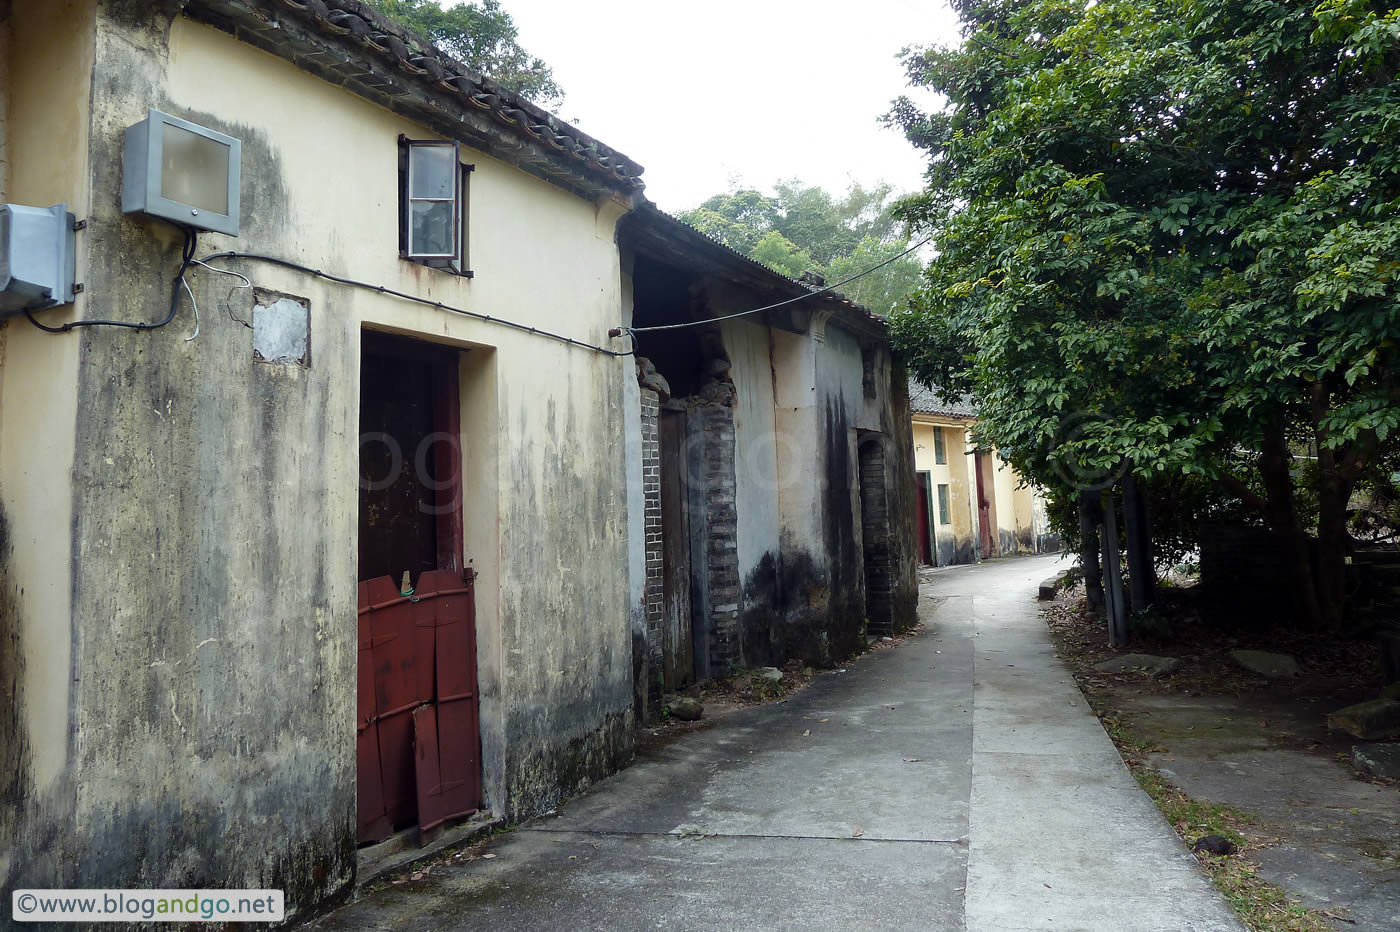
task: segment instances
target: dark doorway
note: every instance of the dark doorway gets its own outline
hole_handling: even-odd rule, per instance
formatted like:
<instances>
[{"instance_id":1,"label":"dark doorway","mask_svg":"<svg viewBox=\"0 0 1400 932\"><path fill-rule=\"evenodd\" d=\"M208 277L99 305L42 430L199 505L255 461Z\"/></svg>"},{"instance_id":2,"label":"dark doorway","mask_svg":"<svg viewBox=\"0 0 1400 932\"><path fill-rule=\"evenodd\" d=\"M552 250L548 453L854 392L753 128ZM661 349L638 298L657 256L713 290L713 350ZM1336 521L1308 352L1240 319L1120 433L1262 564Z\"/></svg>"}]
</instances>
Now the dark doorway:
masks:
<instances>
[{"instance_id":1,"label":"dark doorway","mask_svg":"<svg viewBox=\"0 0 1400 932\"><path fill-rule=\"evenodd\" d=\"M934 565L933 527L930 511L931 474L927 471L918 471L916 475L917 491L917 526L919 562L923 565L930 566Z\"/></svg>"},{"instance_id":2,"label":"dark doorway","mask_svg":"<svg viewBox=\"0 0 1400 932\"><path fill-rule=\"evenodd\" d=\"M691 593L691 558L687 471L685 467L686 448L687 412L683 410L667 410L662 408L659 421L660 491L661 503L664 613L662 623L663 686L668 692L683 689L696 681L694 633Z\"/></svg>"},{"instance_id":3,"label":"dark doorway","mask_svg":"<svg viewBox=\"0 0 1400 932\"><path fill-rule=\"evenodd\" d=\"M857 430L859 480L859 495L868 632L873 635L885 636L894 634L892 607L893 577L883 435L875 431Z\"/></svg>"},{"instance_id":4,"label":"dark doorway","mask_svg":"<svg viewBox=\"0 0 1400 932\"><path fill-rule=\"evenodd\" d=\"M473 580L464 570L457 350L366 331L363 335L361 370L359 538L359 648L357 702L357 768L359 841L374 842L415 823L425 830L478 808L481 794L479 724L477 710Z\"/></svg>"}]
</instances>

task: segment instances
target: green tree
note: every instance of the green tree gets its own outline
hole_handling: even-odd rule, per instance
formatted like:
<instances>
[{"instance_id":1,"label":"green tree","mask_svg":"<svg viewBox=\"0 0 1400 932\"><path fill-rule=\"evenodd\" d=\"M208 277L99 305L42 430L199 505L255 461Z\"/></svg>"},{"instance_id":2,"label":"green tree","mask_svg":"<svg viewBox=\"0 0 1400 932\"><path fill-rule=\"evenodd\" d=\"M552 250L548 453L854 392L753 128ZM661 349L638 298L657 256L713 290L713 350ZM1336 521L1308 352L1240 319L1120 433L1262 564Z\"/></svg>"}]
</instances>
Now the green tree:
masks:
<instances>
[{"instance_id":1,"label":"green tree","mask_svg":"<svg viewBox=\"0 0 1400 932\"><path fill-rule=\"evenodd\" d=\"M547 109L556 109L563 100L563 91L554 79L552 70L543 60L528 53L518 42L518 30L510 15L501 6L500 0L483 0L444 6L435 0L366 0L367 4L385 14L455 58L493 80L504 88Z\"/></svg>"},{"instance_id":2,"label":"green tree","mask_svg":"<svg viewBox=\"0 0 1400 932\"><path fill-rule=\"evenodd\" d=\"M793 278L807 271L823 274L831 284L891 259L890 264L841 288L843 294L879 313L886 314L902 304L918 283L921 265L915 256L894 259L909 246L907 231L891 214L893 191L887 183L868 188L854 183L842 197L835 197L819 187L788 179L777 183L771 196L753 189L738 189L706 199L698 208L680 214L681 219L740 252Z\"/></svg>"},{"instance_id":3,"label":"green tree","mask_svg":"<svg viewBox=\"0 0 1400 932\"><path fill-rule=\"evenodd\" d=\"M937 251L912 312L894 318L894 334L918 375L979 398L982 433L1026 473L1068 495L1083 476L1103 476L1124 463L1146 481L1170 473L1201 476L1254 510L1285 541L1302 614L1318 623L1339 624L1343 609L1347 503L1357 482L1395 446L1400 413L1400 95L1400 22L1388 3L1330 0L1316 7L1272 0L1105 0L1089 5L1052 0L954 0L964 23L964 42L953 50L912 50L905 59L913 82L942 91L947 105L931 114L898 100L890 115L931 157L928 190L900 206L900 217L935 232ZM1292 451L1308 444L1320 452L1310 497L1318 502L1315 528L1300 511ZM1248 450L1243 473L1231 463ZM1321 559L1309 559L1313 533Z\"/></svg>"},{"instance_id":4,"label":"green tree","mask_svg":"<svg viewBox=\"0 0 1400 932\"><path fill-rule=\"evenodd\" d=\"M753 259L792 278L796 278L805 272L819 267L808 250L800 248L778 231L770 230L758 239L747 255Z\"/></svg>"}]
</instances>

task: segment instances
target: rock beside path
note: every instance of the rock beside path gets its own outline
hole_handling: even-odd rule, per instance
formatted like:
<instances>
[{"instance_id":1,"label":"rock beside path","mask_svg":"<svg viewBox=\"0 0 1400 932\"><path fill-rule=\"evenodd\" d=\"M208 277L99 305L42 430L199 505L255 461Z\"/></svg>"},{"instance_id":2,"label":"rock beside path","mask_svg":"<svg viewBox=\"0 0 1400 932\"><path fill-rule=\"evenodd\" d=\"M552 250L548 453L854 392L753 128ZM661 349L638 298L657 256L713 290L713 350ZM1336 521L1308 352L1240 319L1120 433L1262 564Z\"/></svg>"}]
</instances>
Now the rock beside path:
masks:
<instances>
[{"instance_id":1,"label":"rock beside path","mask_svg":"<svg viewBox=\"0 0 1400 932\"><path fill-rule=\"evenodd\" d=\"M1241 667L1270 679L1282 678L1296 676L1300 671L1296 660L1288 655L1255 650L1237 649L1229 652L1229 656Z\"/></svg>"},{"instance_id":2,"label":"rock beside path","mask_svg":"<svg viewBox=\"0 0 1400 932\"><path fill-rule=\"evenodd\" d=\"M1328 714L1327 725L1330 730L1341 731L1364 740L1381 740L1400 737L1400 700L1382 698L1360 703Z\"/></svg>"},{"instance_id":3,"label":"rock beside path","mask_svg":"<svg viewBox=\"0 0 1400 932\"><path fill-rule=\"evenodd\" d=\"M771 682L780 682L784 677L783 672L775 667L763 667L758 669L757 674L762 678Z\"/></svg>"},{"instance_id":4,"label":"rock beside path","mask_svg":"<svg viewBox=\"0 0 1400 932\"><path fill-rule=\"evenodd\" d=\"M1354 766L1359 770L1374 776L1400 780L1400 744L1392 743L1388 744L1353 745L1352 758Z\"/></svg>"},{"instance_id":5,"label":"rock beside path","mask_svg":"<svg viewBox=\"0 0 1400 932\"><path fill-rule=\"evenodd\" d=\"M685 721L695 721L703 716L703 704L696 698L684 697L672 701L669 705L671 715L675 718Z\"/></svg>"},{"instance_id":6,"label":"rock beside path","mask_svg":"<svg viewBox=\"0 0 1400 932\"><path fill-rule=\"evenodd\" d=\"M1151 676L1168 675L1181 669L1182 662L1179 658L1133 653L1118 656L1096 664L1094 668L1099 672L1110 673L1128 673L1139 672Z\"/></svg>"}]
</instances>

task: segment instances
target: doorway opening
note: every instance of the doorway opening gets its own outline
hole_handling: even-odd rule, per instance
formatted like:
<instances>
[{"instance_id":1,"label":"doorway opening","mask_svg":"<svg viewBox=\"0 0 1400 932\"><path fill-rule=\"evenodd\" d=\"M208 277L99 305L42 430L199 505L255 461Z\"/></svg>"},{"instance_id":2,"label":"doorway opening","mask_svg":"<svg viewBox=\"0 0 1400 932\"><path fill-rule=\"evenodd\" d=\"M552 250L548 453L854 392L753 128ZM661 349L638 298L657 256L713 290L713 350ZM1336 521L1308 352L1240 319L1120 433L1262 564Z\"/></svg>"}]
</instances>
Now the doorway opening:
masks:
<instances>
[{"instance_id":1,"label":"doorway opening","mask_svg":"<svg viewBox=\"0 0 1400 932\"><path fill-rule=\"evenodd\" d=\"M414 824L424 831L480 808L481 782L473 580L464 567L458 368L461 352L432 344L366 331L362 337L359 462L359 646L357 676L357 749L358 837L361 844L379 841Z\"/></svg>"},{"instance_id":2,"label":"doorway opening","mask_svg":"<svg viewBox=\"0 0 1400 932\"><path fill-rule=\"evenodd\" d=\"M930 471L917 471L916 475L917 497L917 533L918 555L920 564L926 566L935 566L935 532L931 512L931 498L932 480Z\"/></svg>"}]
</instances>

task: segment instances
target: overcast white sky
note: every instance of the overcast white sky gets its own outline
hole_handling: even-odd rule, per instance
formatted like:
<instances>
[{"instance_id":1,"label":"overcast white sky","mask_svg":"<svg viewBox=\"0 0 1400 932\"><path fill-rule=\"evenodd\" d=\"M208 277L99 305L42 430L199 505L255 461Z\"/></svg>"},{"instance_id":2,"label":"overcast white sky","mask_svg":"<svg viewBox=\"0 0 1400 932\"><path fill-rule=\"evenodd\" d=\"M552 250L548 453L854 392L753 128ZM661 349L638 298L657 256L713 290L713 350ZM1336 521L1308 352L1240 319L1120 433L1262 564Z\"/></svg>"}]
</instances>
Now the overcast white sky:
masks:
<instances>
[{"instance_id":1,"label":"overcast white sky","mask_svg":"<svg viewBox=\"0 0 1400 932\"><path fill-rule=\"evenodd\" d=\"M924 158L898 132L882 128L877 121L893 98L906 91L896 54L907 44L948 44L956 40L956 21L945 0L617 0L597 4L574 0L502 0L519 28L521 45L550 64L567 97L558 115L645 166L646 194L669 212L685 209L729 188L731 179L766 190L777 180L795 177L840 193L854 180L867 185L884 180L907 192L920 187Z\"/></svg>"}]
</instances>

